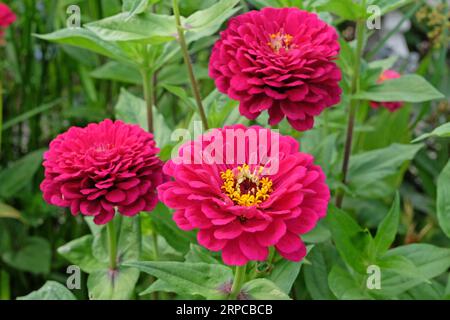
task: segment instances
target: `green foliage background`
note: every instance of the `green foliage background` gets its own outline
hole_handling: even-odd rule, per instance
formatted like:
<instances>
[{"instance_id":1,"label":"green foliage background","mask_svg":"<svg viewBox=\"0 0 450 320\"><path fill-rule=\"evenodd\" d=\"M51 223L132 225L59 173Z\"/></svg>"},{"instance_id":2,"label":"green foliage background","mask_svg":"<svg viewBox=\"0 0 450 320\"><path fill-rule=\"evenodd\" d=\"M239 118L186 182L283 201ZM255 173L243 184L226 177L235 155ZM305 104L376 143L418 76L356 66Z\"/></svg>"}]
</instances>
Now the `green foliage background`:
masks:
<instances>
[{"instance_id":1,"label":"green foliage background","mask_svg":"<svg viewBox=\"0 0 450 320\"><path fill-rule=\"evenodd\" d=\"M114 286L107 272L108 262L105 229L44 202L38 186L43 177L42 154L51 139L71 126L113 118L147 127L142 75L152 75L155 136L163 159L168 159L175 144L169 136L177 128L192 128L193 121L199 119L179 45L174 39L177 30L171 12L171 1L145 0L104 1L72 0L21 0L7 2L17 14L19 20L7 31L6 46L1 48L5 105L0 164L0 299L130 299L169 299L173 298L218 299L226 297L216 288L232 280L233 270L221 263L220 257L196 245L195 234L180 231L171 219L170 210L160 203L153 213L132 219L118 219L120 267ZM367 49L361 62L361 90L352 96L350 88L356 60L354 40L341 38L342 51L338 61L344 76L341 86L344 90L343 102L318 116L314 130L303 133L294 132L286 122L279 124L279 130L298 139L304 152L311 153L324 170L334 195L339 188L345 192L343 209L330 205L328 217L304 238L310 252L302 263L285 262L277 256L268 263L252 263L244 289L254 299L450 299L450 155L448 30L444 30L441 42L421 52L418 43L428 40L423 26L413 28L406 36L411 50L420 52L421 59L416 73L382 85L375 84L379 74L394 65L396 57L376 60L378 47ZM210 127L250 122L239 115L236 102L217 92L207 70L211 48L226 20L233 15L255 8L293 6L316 12L342 33L353 21L364 18L365 10L358 1L346 0L239 0L203 1L186 0L180 2L183 25L189 25L186 36ZM347 186L340 183L348 110L351 100L358 100L354 141ZM371 0L366 3L380 5L382 14L398 9L410 17L423 5L423 1L393 0ZM68 264L77 264L83 272L82 289L69 292L65 287ZM66 29L67 7L73 4L80 5L83 28ZM382 288L370 291L366 285L369 265L378 265L382 271ZM368 101L406 101L406 106L394 113L369 108ZM263 115L256 123L266 127L267 120ZM400 71L405 71L408 65L400 65Z\"/></svg>"}]
</instances>

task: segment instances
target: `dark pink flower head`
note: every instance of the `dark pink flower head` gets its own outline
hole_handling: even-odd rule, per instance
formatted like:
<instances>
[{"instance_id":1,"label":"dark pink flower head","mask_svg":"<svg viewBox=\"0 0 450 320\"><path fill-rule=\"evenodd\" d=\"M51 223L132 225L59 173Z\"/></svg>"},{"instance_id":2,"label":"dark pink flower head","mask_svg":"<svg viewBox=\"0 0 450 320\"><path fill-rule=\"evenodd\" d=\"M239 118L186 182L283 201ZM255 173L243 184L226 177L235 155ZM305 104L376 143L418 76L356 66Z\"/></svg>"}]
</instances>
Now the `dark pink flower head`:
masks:
<instances>
[{"instance_id":1,"label":"dark pink flower head","mask_svg":"<svg viewBox=\"0 0 450 320\"><path fill-rule=\"evenodd\" d=\"M326 215L330 193L325 181L325 175L319 166L313 164L313 159L311 155L299 152L299 145L294 139L257 126L248 128L242 125L235 125L221 129L216 129L194 141L189 142L180 147L179 155L164 165L163 172L174 179L157 187L160 200L175 211L173 218L179 227L184 230L199 229L197 236L199 244L213 251L222 251L223 261L229 265L243 265L250 260L266 260L268 253L268 248L272 246L285 258L294 261L300 261L307 253L300 236L314 228L318 220Z\"/></svg>"},{"instance_id":2,"label":"dark pink flower head","mask_svg":"<svg viewBox=\"0 0 450 320\"><path fill-rule=\"evenodd\" d=\"M370 104L371 107L376 109L380 107L381 106L386 108L391 112L393 112L402 107L404 103L402 102L379 102L371 101ZM399 78L402 76L397 72L393 70L385 70L380 76L377 82L381 83L387 80Z\"/></svg>"},{"instance_id":3,"label":"dark pink flower head","mask_svg":"<svg viewBox=\"0 0 450 320\"><path fill-rule=\"evenodd\" d=\"M320 114L324 109L340 102L341 89L338 85L341 78L340 70L334 61L340 50L336 30L319 19L316 14L294 8L265 8L260 11L251 11L230 20L227 29L222 32L213 49L209 65L209 74L214 80L219 91L240 102L240 113L250 119L255 119L266 109L269 114L269 125L275 125L285 117L296 130L303 131L313 127L314 117Z\"/></svg>"},{"instance_id":4,"label":"dark pink flower head","mask_svg":"<svg viewBox=\"0 0 450 320\"><path fill-rule=\"evenodd\" d=\"M0 3L0 45L3 41L3 37L4 29L14 22L16 20L16 16L6 4Z\"/></svg>"},{"instance_id":5,"label":"dark pink flower head","mask_svg":"<svg viewBox=\"0 0 450 320\"><path fill-rule=\"evenodd\" d=\"M86 128L73 127L53 140L50 144L50 149L44 155L45 178L41 185L44 198L48 203L63 207L70 207L71 213L76 216L80 211L83 215L94 216L95 224L105 224L114 217L116 209L121 214L127 216L133 216L142 211L151 211L157 203L156 187L163 181L162 162L157 156L159 150L155 145L152 134L145 131L136 125L126 124L120 121L105 120L98 124L89 124Z\"/></svg>"}]
</instances>

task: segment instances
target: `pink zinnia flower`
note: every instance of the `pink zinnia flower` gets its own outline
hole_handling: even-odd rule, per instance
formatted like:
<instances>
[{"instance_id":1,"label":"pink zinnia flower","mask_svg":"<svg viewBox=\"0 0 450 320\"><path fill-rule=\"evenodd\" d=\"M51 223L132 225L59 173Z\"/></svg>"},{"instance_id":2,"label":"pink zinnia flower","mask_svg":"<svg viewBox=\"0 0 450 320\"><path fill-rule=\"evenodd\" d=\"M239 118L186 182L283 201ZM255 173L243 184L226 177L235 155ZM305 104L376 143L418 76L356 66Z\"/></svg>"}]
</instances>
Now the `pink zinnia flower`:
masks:
<instances>
[{"instance_id":1,"label":"pink zinnia flower","mask_svg":"<svg viewBox=\"0 0 450 320\"><path fill-rule=\"evenodd\" d=\"M222 32L213 49L209 65L209 74L214 80L219 91L240 102L240 113L249 119L256 119L261 112L267 110L269 114L269 125L276 125L285 117L296 130L303 131L313 127L314 117L320 114L324 109L340 102L341 89L338 84L341 78L340 70L334 61L340 50L336 30L319 19L316 14L294 8L265 8L260 11L251 11L230 20L227 29Z\"/></svg>"},{"instance_id":2,"label":"pink zinnia flower","mask_svg":"<svg viewBox=\"0 0 450 320\"><path fill-rule=\"evenodd\" d=\"M4 29L14 22L16 20L16 16L6 4L0 3L0 44L4 43L3 42L3 39Z\"/></svg>"},{"instance_id":3,"label":"pink zinnia flower","mask_svg":"<svg viewBox=\"0 0 450 320\"><path fill-rule=\"evenodd\" d=\"M80 211L83 215L94 216L95 224L105 224L114 217L116 209L121 214L127 216L133 216L142 211L151 211L157 203L156 187L163 181L162 162L157 156L159 150L155 145L152 134L145 131L136 125L131 125L118 121L105 120L98 124L89 124L86 128L72 127L66 132L56 137L50 144L50 149L44 155L45 178L41 185L44 198L48 203L63 207L70 207L71 213L76 216Z\"/></svg>"},{"instance_id":4,"label":"pink zinnia flower","mask_svg":"<svg viewBox=\"0 0 450 320\"><path fill-rule=\"evenodd\" d=\"M371 101L370 104L371 107L376 109L380 107L381 106L386 108L391 112L393 112L402 107L404 103L402 102L379 102ZM380 76L377 82L381 83L387 80L399 78L402 76L397 72L393 70L385 70Z\"/></svg>"},{"instance_id":5,"label":"pink zinnia flower","mask_svg":"<svg viewBox=\"0 0 450 320\"><path fill-rule=\"evenodd\" d=\"M163 172L174 179L157 187L160 200L175 211L173 218L179 227L184 230L199 229L197 236L199 244L213 251L222 251L223 261L229 265L243 265L250 260L266 260L268 253L268 248L272 246L285 258L294 261L300 261L306 254L306 247L299 236L314 228L318 220L326 215L330 193L325 181L325 175L319 166L313 164L313 159L311 155L299 152L299 144L294 139L257 126L248 128L242 125L236 125L222 129L215 129L194 141L189 142L181 146L178 156L164 164Z\"/></svg>"}]
</instances>

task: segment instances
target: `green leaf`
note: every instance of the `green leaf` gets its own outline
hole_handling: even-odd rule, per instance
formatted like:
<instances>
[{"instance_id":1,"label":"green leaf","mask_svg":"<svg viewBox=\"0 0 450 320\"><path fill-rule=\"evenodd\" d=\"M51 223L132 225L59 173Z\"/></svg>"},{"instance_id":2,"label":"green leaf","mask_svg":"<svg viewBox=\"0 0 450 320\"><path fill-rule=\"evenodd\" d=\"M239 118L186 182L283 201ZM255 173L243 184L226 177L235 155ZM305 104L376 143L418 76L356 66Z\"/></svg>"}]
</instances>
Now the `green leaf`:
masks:
<instances>
[{"instance_id":1,"label":"green leaf","mask_svg":"<svg viewBox=\"0 0 450 320\"><path fill-rule=\"evenodd\" d=\"M323 220L320 220L314 229L303 235L302 236L302 240L306 243L315 243L313 244L321 243L326 241L331 237L331 233L330 232L324 225L324 224Z\"/></svg>"},{"instance_id":2,"label":"green leaf","mask_svg":"<svg viewBox=\"0 0 450 320\"><path fill-rule=\"evenodd\" d=\"M365 280L362 275L355 276L359 279L354 279L351 274L338 265L334 265L328 277L329 286L334 295L339 299L344 300L361 300L372 299L372 297L368 294L364 288L367 288L360 283Z\"/></svg>"},{"instance_id":3,"label":"green leaf","mask_svg":"<svg viewBox=\"0 0 450 320\"><path fill-rule=\"evenodd\" d=\"M358 189L370 188L374 183L378 182L382 179L396 174L405 161L412 160L416 154L423 146L422 144L410 145L397 144L395 143L386 148L378 149L354 155L351 159L349 169L349 175L348 179L353 189Z\"/></svg>"},{"instance_id":4,"label":"green leaf","mask_svg":"<svg viewBox=\"0 0 450 320\"><path fill-rule=\"evenodd\" d=\"M324 11L329 12L335 14L344 19L349 20L356 20L364 15L364 10L359 3L355 2L352 0L328 0L323 4L316 7L320 11Z\"/></svg>"},{"instance_id":5,"label":"green leaf","mask_svg":"<svg viewBox=\"0 0 450 320\"><path fill-rule=\"evenodd\" d=\"M296 279L300 271L303 261L300 263L282 259L273 266L273 270L267 279L272 281L281 291L287 295L289 294Z\"/></svg>"},{"instance_id":6,"label":"green leaf","mask_svg":"<svg viewBox=\"0 0 450 320\"><path fill-rule=\"evenodd\" d=\"M397 232L399 222L400 218L400 199L399 194L397 191L394 201L390 210L378 227L376 235L374 239L374 249L377 256L384 254L389 248L395 239Z\"/></svg>"},{"instance_id":7,"label":"green leaf","mask_svg":"<svg viewBox=\"0 0 450 320\"><path fill-rule=\"evenodd\" d=\"M222 0L207 9L197 11L186 19L182 24L186 29L186 39L188 43L214 34L226 20L227 20L240 9L235 7L239 0Z\"/></svg>"},{"instance_id":8,"label":"green leaf","mask_svg":"<svg viewBox=\"0 0 450 320\"><path fill-rule=\"evenodd\" d=\"M18 296L17 300L76 300L75 296L63 285L55 281L47 281L40 289L32 292L25 296L19 297Z\"/></svg>"},{"instance_id":9,"label":"green leaf","mask_svg":"<svg viewBox=\"0 0 450 320\"><path fill-rule=\"evenodd\" d=\"M196 263L197 262L201 262L213 264L219 263L211 254L211 252L204 248L200 246L191 243L190 245L190 249L186 255L185 257L185 261L188 262Z\"/></svg>"},{"instance_id":10,"label":"green leaf","mask_svg":"<svg viewBox=\"0 0 450 320\"><path fill-rule=\"evenodd\" d=\"M431 132L429 133L424 134L412 141L413 143L418 142L431 137L450 137L450 122L448 122L438 127Z\"/></svg>"},{"instance_id":11,"label":"green leaf","mask_svg":"<svg viewBox=\"0 0 450 320\"><path fill-rule=\"evenodd\" d=\"M89 298L92 300L124 300L132 298L135 285L139 277L139 270L132 268L125 268L121 266L113 272L108 268L92 272L88 277L87 284L89 292Z\"/></svg>"},{"instance_id":12,"label":"green leaf","mask_svg":"<svg viewBox=\"0 0 450 320\"><path fill-rule=\"evenodd\" d=\"M442 229L447 236L450 237L450 160L444 168L440 174L437 181L437 200L436 198L437 213L439 224Z\"/></svg>"},{"instance_id":13,"label":"green leaf","mask_svg":"<svg viewBox=\"0 0 450 320\"><path fill-rule=\"evenodd\" d=\"M110 61L94 70L90 74L91 76L98 79L103 79L116 81L133 84L140 85L142 84L142 79L140 73L135 69L121 63L114 61Z\"/></svg>"},{"instance_id":14,"label":"green leaf","mask_svg":"<svg viewBox=\"0 0 450 320\"><path fill-rule=\"evenodd\" d=\"M356 271L362 274L366 273L367 266L371 264L368 254L368 249L373 240L369 232L362 229L356 221L345 212L330 204L329 212L326 218L327 225L328 225L337 249L343 260Z\"/></svg>"},{"instance_id":15,"label":"green leaf","mask_svg":"<svg viewBox=\"0 0 450 320\"><path fill-rule=\"evenodd\" d=\"M309 293L314 300L331 300L336 298L331 291L328 284L328 275L331 271L331 267L336 261L338 257L336 257L335 249L330 245L321 244L315 246L308 255L307 258L310 263L304 265L303 269L304 271L304 280Z\"/></svg>"},{"instance_id":16,"label":"green leaf","mask_svg":"<svg viewBox=\"0 0 450 320\"><path fill-rule=\"evenodd\" d=\"M178 227L172 218L172 215L167 208L167 207L160 203L159 203L151 214L152 222L159 234L165 238L169 245L178 251L182 253L186 253L189 251L191 243L196 242L196 237L194 232L187 232L180 229Z\"/></svg>"},{"instance_id":17,"label":"green leaf","mask_svg":"<svg viewBox=\"0 0 450 320\"><path fill-rule=\"evenodd\" d=\"M128 12L122 13L100 20L86 24L85 27L94 33L103 40L110 42L115 41L119 42L138 41L153 44L157 44L167 42L175 39L177 31L174 17L166 15L150 13L145 13L130 16Z\"/></svg>"},{"instance_id":18,"label":"green leaf","mask_svg":"<svg viewBox=\"0 0 450 320\"><path fill-rule=\"evenodd\" d=\"M117 44L103 40L90 30L79 28L68 28L56 31L52 33L41 35L36 35L38 38L57 43L70 45L89 50L116 60L119 60L130 63L128 56L125 53Z\"/></svg>"},{"instance_id":19,"label":"green leaf","mask_svg":"<svg viewBox=\"0 0 450 320\"><path fill-rule=\"evenodd\" d=\"M450 299L450 274L449 274L447 279L447 283L444 294L444 298L448 300Z\"/></svg>"},{"instance_id":20,"label":"green leaf","mask_svg":"<svg viewBox=\"0 0 450 320\"><path fill-rule=\"evenodd\" d=\"M399 255L395 255L389 254L390 255L384 256L377 260L377 265L381 268L381 272L391 271L410 278L416 278L426 282L426 278L421 274L419 269L415 266L413 262L404 256Z\"/></svg>"},{"instance_id":21,"label":"green leaf","mask_svg":"<svg viewBox=\"0 0 450 320\"><path fill-rule=\"evenodd\" d=\"M35 274L47 274L50 272L51 252L50 244L46 239L38 237L27 237L21 247L12 251L7 251L2 254L2 259L9 265L20 270L34 273Z\"/></svg>"},{"instance_id":22,"label":"green leaf","mask_svg":"<svg viewBox=\"0 0 450 320\"><path fill-rule=\"evenodd\" d=\"M10 166L4 170L0 171L0 198L4 198L8 199L14 196L22 189L26 186L30 184L31 180L40 166L42 160L43 150L38 150L28 154L22 158L15 162Z\"/></svg>"},{"instance_id":23,"label":"green leaf","mask_svg":"<svg viewBox=\"0 0 450 320\"><path fill-rule=\"evenodd\" d=\"M244 284L241 291L247 296L252 300L291 300L289 296L276 286L276 284L271 281L267 279L256 279L248 282Z\"/></svg>"},{"instance_id":24,"label":"green leaf","mask_svg":"<svg viewBox=\"0 0 450 320\"><path fill-rule=\"evenodd\" d=\"M397 271L387 270L383 271L381 282L382 287L379 293L385 297L389 297L396 296L414 287L447 271L450 266L450 249L446 248L441 248L428 244L413 244L399 247L389 250L385 257L394 256L402 256L412 262L416 267L421 277L414 276L414 277L409 274L402 274Z\"/></svg>"},{"instance_id":25,"label":"green leaf","mask_svg":"<svg viewBox=\"0 0 450 320\"><path fill-rule=\"evenodd\" d=\"M51 102L47 103L46 103L37 107L22 113L19 115L4 122L2 130L4 131L8 129L37 115L45 112L55 107L60 105L60 103L64 100L61 98L59 98Z\"/></svg>"},{"instance_id":26,"label":"green leaf","mask_svg":"<svg viewBox=\"0 0 450 320\"><path fill-rule=\"evenodd\" d=\"M150 2L150 0L123 0L122 10L125 12L128 12L129 16L131 17L137 14L144 12L147 8Z\"/></svg>"},{"instance_id":27,"label":"green leaf","mask_svg":"<svg viewBox=\"0 0 450 320\"><path fill-rule=\"evenodd\" d=\"M139 258L141 247L141 242L139 230L140 224L139 220L140 216L129 217L118 215L114 220L116 228L118 242L117 247L117 255L120 262L135 260ZM92 255L99 261L103 263L109 262L107 226L102 226L99 232L96 232L92 246Z\"/></svg>"},{"instance_id":28,"label":"green leaf","mask_svg":"<svg viewBox=\"0 0 450 320\"><path fill-rule=\"evenodd\" d=\"M398 57L396 56L391 56L385 59L377 60L376 60L369 63L368 65L370 69L381 69L381 71L384 71L390 69L395 64L398 59Z\"/></svg>"},{"instance_id":29,"label":"green leaf","mask_svg":"<svg viewBox=\"0 0 450 320\"><path fill-rule=\"evenodd\" d=\"M154 292L166 292L170 293L177 292L177 288L160 279L158 279L152 283L147 289L140 293L138 294L141 296L150 294Z\"/></svg>"},{"instance_id":30,"label":"green leaf","mask_svg":"<svg viewBox=\"0 0 450 320\"><path fill-rule=\"evenodd\" d=\"M126 90L122 88L118 101L115 107L116 118L128 123L139 124L145 131L148 128L147 123L146 104L144 100L133 95ZM172 131L167 125L163 116L153 107L154 133L154 137L157 144L157 147L162 148L171 142L170 139Z\"/></svg>"},{"instance_id":31,"label":"green leaf","mask_svg":"<svg viewBox=\"0 0 450 320\"><path fill-rule=\"evenodd\" d=\"M57 252L71 263L80 267L83 271L87 273L91 273L104 267L105 267L105 264L100 262L92 253L92 248L94 236L90 235L86 235L82 237L74 240L73 240L57 249Z\"/></svg>"},{"instance_id":32,"label":"green leaf","mask_svg":"<svg viewBox=\"0 0 450 320\"><path fill-rule=\"evenodd\" d=\"M411 300L441 300L446 299L445 294L445 287L437 281L431 279L431 283L425 283L418 285L411 289L400 295L399 296L400 299Z\"/></svg>"},{"instance_id":33,"label":"green leaf","mask_svg":"<svg viewBox=\"0 0 450 320\"><path fill-rule=\"evenodd\" d=\"M402 7L415 1L413 0L370 0L368 4L371 5L376 5L380 7L381 13L381 15L385 15L387 13Z\"/></svg>"},{"instance_id":34,"label":"green leaf","mask_svg":"<svg viewBox=\"0 0 450 320\"><path fill-rule=\"evenodd\" d=\"M226 293L221 290L225 285L231 283L233 277L233 273L231 269L225 266L217 264L201 263L175 262L155 262L150 261L146 262L140 262L124 263L125 266L133 267L152 275L163 281L169 285L175 293L183 295L201 296L210 299L225 299Z\"/></svg>"},{"instance_id":35,"label":"green leaf","mask_svg":"<svg viewBox=\"0 0 450 320\"><path fill-rule=\"evenodd\" d=\"M422 77L417 75L405 75L400 78L388 80L373 86L353 96L353 99L365 100L382 102L395 101L400 101L416 103L429 101L444 98L444 95L441 93Z\"/></svg>"},{"instance_id":36,"label":"green leaf","mask_svg":"<svg viewBox=\"0 0 450 320\"><path fill-rule=\"evenodd\" d=\"M11 218L20 220L21 219L21 215L19 211L11 206L8 205L4 203L0 202L0 218Z\"/></svg>"},{"instance_id":37,"label":"green leaf","mask_svg":"<svg viewBox=\"0 0 450 320\"><path fill-rule=\"evenodd\" d=\"M195 101L192 97L190 97L185 89L179 86L175 86L167 84L161 86L163 87L163 88L177 97L188 106L191 110L196 110L196 106Z\"/></svg>"}]
</instances>

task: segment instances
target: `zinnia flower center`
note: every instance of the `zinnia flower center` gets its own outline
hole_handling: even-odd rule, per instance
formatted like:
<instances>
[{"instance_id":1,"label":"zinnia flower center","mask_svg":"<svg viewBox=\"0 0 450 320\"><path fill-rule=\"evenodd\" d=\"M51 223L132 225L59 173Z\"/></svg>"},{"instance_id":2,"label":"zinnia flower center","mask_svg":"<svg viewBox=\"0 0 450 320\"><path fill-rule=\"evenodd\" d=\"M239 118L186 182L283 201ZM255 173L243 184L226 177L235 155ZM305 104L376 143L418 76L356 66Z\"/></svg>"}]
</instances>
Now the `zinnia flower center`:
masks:
<instances>
[{"instance_id":1,"label":"zinnia flower center","mask_svg":"<svg viewBox=\"0 0 450 320\"><path fill-rule=\"evenodd\" d=\"M223 181L222 189L224 190L226 195L236 204L242 206L250 206L257 205L268 199L270 194L272 191L272 182L269 178L260 176L264 168L258 165L252 172L247 164L243 164L242 166L238 166L235 170L228 169L224 172L221 172L221 177Z\"/></svg>"},{"instance_id":2,"label":"zinnia flower center","mask_svg":"<svg viewBox=\"0 0 450 320\"><path fill-rule=\"evenodd\" d=\"M292 44L293 37L292 35L285 33L284 32L282 28L279 32L272 34L269 35L269 40L270 40L267 44L271 47L274 52L279 53L282 48L287 51L293 47L294 47L293 42Z\"/></svg>"}]
</instances>

